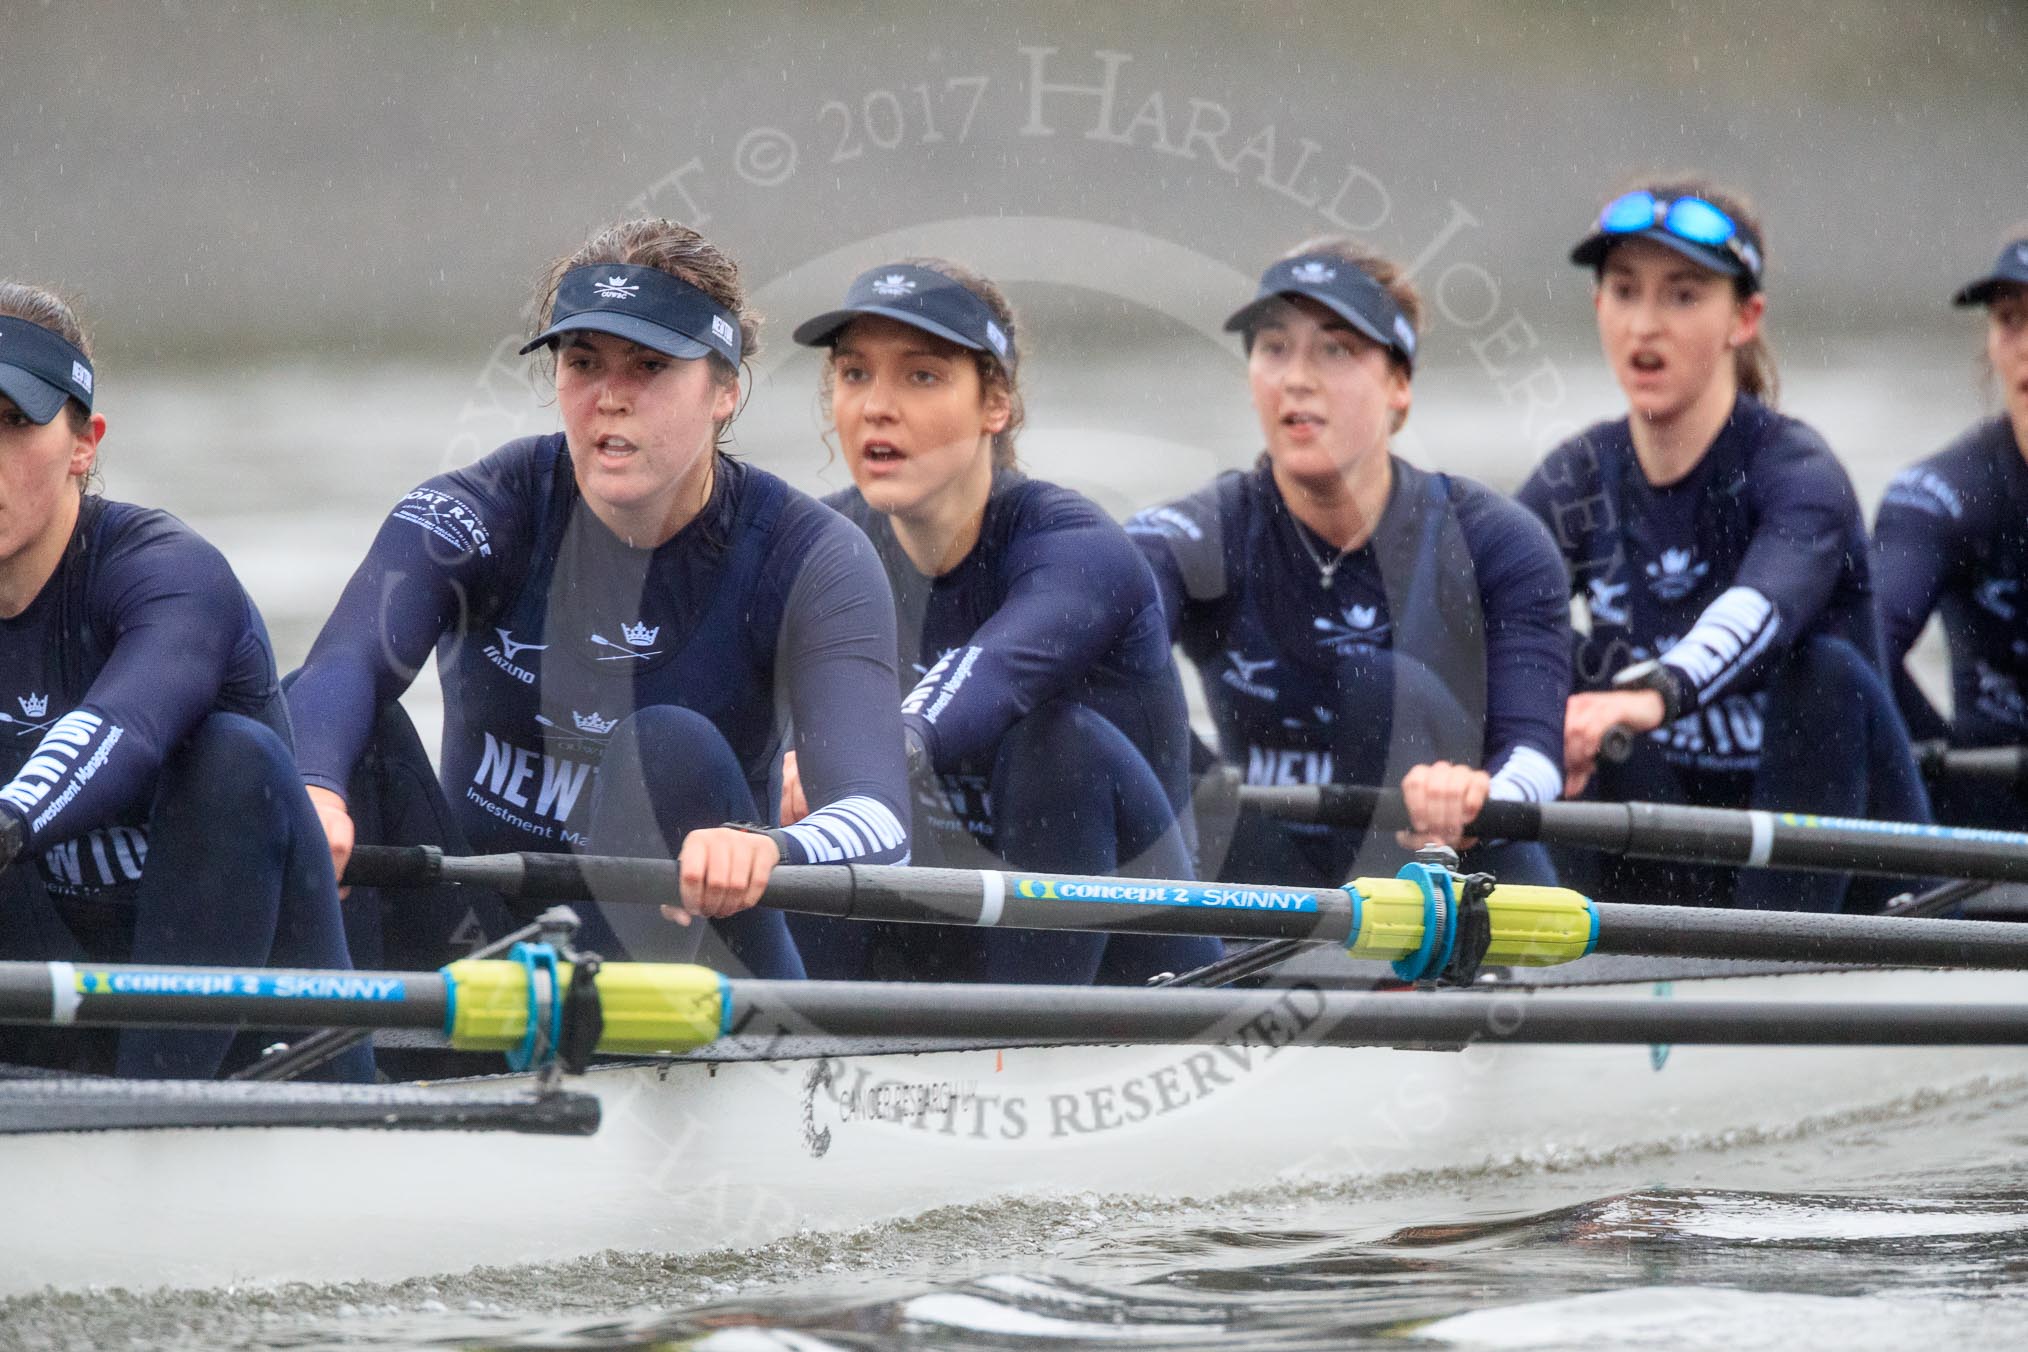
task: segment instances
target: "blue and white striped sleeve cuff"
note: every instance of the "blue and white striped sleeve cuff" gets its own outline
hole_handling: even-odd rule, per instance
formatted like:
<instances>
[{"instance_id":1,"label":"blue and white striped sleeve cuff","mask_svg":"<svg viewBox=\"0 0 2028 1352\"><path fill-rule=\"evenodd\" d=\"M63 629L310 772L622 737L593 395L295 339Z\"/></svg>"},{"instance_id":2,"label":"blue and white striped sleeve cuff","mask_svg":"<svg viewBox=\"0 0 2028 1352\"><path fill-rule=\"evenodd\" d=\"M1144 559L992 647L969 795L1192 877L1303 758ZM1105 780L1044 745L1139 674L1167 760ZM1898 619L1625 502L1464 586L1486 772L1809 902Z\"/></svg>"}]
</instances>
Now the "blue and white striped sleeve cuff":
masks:
<instances>
[{"instance_id":1,"label":"blue and white striped sleeve cuff","mask_svg":"<svg viewBox=\"0 0 2028 1352\"><path fill-rule=\"evenodd\" d=\"M1564 781L1563 776L1551 759L1535 748L1523 745L1512 749L1504 762L1492 777L1488 792L1491 799L1504 801L1553 802L1561 796Z\"/></svg>"},{"instance_id":2,"label":"blue and white striped sleeve cuff","mask_svg":"<svg viewBox=\"0 0 2028 1352\"><path fill-rule=\"evenodd\" d=\"M778 831L802 857L784 859L791 863L907 863L907 836L893 810L873 797L857 794L826 805L795 824Z\"/></svg>"},{"instance_id":3,"label":"blue and white striped sleeve cuff","mask_svg":"<svg viewBox=\"0 0 2028 1352\"><path fill-rule=\"evenodd\" d=\"M1661 661L1678 672L1696 696L1687 703L1699 707L1713 699L1769 648L1780 629L1780 615L1771 599L1751 587L1736 586L1723 593L1707 607L1691 630L1661 657Z\"/></svg>"}]
</instances>

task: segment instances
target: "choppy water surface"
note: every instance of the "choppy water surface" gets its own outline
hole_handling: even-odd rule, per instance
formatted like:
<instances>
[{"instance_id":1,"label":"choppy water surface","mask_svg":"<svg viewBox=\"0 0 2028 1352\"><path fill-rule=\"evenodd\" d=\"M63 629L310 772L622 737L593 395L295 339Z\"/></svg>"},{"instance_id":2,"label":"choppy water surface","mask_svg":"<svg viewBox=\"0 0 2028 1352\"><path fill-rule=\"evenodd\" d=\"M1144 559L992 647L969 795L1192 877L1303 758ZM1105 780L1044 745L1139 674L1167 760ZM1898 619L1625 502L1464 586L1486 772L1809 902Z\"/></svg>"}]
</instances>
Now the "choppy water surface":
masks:
<instances>
[{"instance_id":1,"label":"choppy water surface","mask_svg":"<svg viewBox=\"0 0 2028 1352\"><path fill-rule=\"evenodd\" d=\"M957 1209L844 1235L805 1235L758 1250L679 1259L614 1254L558 1267L486 1271L430 1283L174 1295L47 1297L0 1305L0 1345L23 1348L107 1347L653 1349L1205 1347L1309 1348L1888 1349L1923 1344L1998 1348L2028 1341L2028 1092L2016 1086L1814 1131L1696 1149L1487 1172L1433 1171L1386 1185L1292 1187L1199 1205L1094 1196Z\"/></svg>"}]
</instances>

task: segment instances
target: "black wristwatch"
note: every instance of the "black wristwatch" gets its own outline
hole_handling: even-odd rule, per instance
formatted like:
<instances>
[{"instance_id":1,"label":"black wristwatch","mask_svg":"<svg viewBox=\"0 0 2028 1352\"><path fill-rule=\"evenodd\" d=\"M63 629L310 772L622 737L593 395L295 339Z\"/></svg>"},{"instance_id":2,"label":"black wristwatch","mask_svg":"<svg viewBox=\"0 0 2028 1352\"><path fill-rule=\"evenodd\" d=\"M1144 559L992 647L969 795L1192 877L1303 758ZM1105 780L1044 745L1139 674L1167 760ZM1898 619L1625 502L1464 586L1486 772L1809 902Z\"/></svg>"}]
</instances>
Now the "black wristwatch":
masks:
<instances>
[{"instance_id":1,"label":"black wristwatch","mask_svg":"<svg viewBox=\"0 0 2028 1352\"><path fill-rule=\"evenodd\" d=\"M1616 673L1611 683L1615 690L1651 690L1660 695L1663 703L1663 723L1671 723L1681 716L1686 701L1681 679L1674 670L1658 659L1651 659L1628 666Z\"/></svg>"},{"instance_id":2,"label":"black wristwatch","mask_svg":"<svg viewBox=\"0 0 2028 1352\"><path fill-rule=\"evenodd\" d=\"M927 778L932 771L928 749L921 735L913 728L905 725L903 730L908 774L912 779Z\"/></svg>"},{"instance_id":3,"label":"black wristwatch","mask_svg":"<svg viewBox=\"0 0 2028 1352\"><path fill-rule=\"evenodd\" d=\"M25 819L9 807L0 806L0 872L4 872L19 856L26 846L28 833Z\"/></svg>"}]
</instances>

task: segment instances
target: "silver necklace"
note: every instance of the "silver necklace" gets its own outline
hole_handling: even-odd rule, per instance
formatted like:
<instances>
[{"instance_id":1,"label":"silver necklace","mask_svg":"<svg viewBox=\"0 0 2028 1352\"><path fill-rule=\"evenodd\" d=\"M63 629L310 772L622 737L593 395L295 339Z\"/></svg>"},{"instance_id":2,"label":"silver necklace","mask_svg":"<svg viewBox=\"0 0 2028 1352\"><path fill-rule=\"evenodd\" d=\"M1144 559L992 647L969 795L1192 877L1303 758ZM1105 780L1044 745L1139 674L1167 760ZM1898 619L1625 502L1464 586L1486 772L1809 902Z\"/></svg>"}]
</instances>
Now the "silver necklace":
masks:
<instances>
[{"instance_id":1,"label":"silver necklace","mask_svg":"<svg viewBox=\"0 0 2028 1352\"><path fill-rule=\"evenodd\" d=\"M1355 547L1350 545L1338 551L1328 562L1311 542L1309 529L1291 513L1291 519L1300 544L1318 570L1321 588L1326 591L1332 590L1335 573Z\"/></svg>"}]
</instances>

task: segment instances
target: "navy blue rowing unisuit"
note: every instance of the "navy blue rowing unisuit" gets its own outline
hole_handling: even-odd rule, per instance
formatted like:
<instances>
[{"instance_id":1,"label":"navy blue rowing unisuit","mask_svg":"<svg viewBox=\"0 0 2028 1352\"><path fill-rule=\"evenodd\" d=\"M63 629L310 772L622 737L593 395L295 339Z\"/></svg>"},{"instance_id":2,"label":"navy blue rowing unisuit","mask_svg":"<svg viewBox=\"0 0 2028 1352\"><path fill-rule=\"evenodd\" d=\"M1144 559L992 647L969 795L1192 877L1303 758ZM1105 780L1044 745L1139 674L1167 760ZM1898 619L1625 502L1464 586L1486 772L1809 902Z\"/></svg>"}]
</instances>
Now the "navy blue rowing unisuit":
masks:
<instances>
[{"instance_id":1,"label":"navy blue rowing unisuit","mask_svg":"<svg viewBox=\"0 0 2028 1352\"><path fill-rule=\"evenodd\" d=\"M74 533L54 574L22 614L0 622L0 808L25 820L30 854L0 877L0 956L150 964L342 968L348 964L337 895L322 832L291 763L289 725L265 627L223 556L188 527L164 512L86 496ZM204 1077L226 1057L233 1031L131 1029L120 1033L111 1065L60 1039L28 1048L12 1033L0 1058L38 1060L136 1076ZM371 1077L371 1050L361 1047L335 1067L347 1079Z\"/></svg>"},{"instance_id":2,"label":"navy blue rowing unisuit","mask_svg":"<svg viewBox=\"0 0 2028 1352\"><path fill-rule=\"evenodd\" d=\"M1100 874L1185 877L1192 874L1187 711L1154 584L1120 527L1081 494L1005 469L995 472L975 546L952 571L928 578L907 557L889 521L852 488L826 499L871 538L896 601L900 639L902 714L908 736L922 744L937 781L916 796L916 843L921 861ZM1216 942L1139 936L895 931L853 957L850 974L1040 981L1138 980L1216 959ZM817 944L805 940L804 951L818 974ZM828 927L826 946L850 942Z\"/></svg>"},{"instance_id":3,"label":"navy blue rowing unisuit","mask_svg":"<svg viewBox=\"0 0 2028 1352\"><path fill-rule=\"evenodd\" d=\"M1901 472L1886 489L1874 527L1873 566L1888 654L1904 716L1917 736L1942 737L1967 747L2028 741L2028 547L2028 466L2008 419L2001 415L1979 423L1939 453ZM1950 654L1954 716L1949 726L1908 678L1902 663L1932 612L1940 610Z\"/></svg>"},{"instance_id":4,"label":"navy blue rowing unisuit","mask_svg":"<svg viewBox=\"0 0 2028 1352\"><path fill-rule=\"evenodd\" d=\"M1845 470L1815 431L1744 394L1693 471L1671 485L1651 485L1637 461L1627 420L1598 424L1552 452L1524 485L1520 499L1550 526L1589 612L1589 632L1577 647L1577 685L1584 690L1608 689L1615 672L1654 656L1672 669L1684 697L1681 716L1653 732L1623 764L1598 764L1589 792L1597 797L1927 822L1929 809L1885 675L1863 521ZM1613 898L1808 910L1838 909L1848 903L1842 875L1612 861L1574 850L1563 866L1576 884Z\"/></svg>"},{"instance_id":5,"label":"navy blue rowing unisuit","mask_svg":"<svg viewBox=\"0 0 2028 1352\"><path fill-rule=\"evenodd\" d=\"M165 512L87 496L72 542L56 574L21 615L0 621L0 679L6 690L0 721L0 801L26 819L44 882L54 897L132 888L143 876L154 782L170 752L213 710L240 714L266 722L287 737L271 650L262 621L221 554L188 527Z\"/></svg>"},{"instance_id":6,"label":"navy blue rowing unisuit","mask_svg":"<svg viewBox=\"0 0 2028 1352\"><path fill-rule=\"evenodd\" d=\"M784 739L792 722L802 779L813 813L777 835L785 863L906 861L905 775L899 729L892 711L893 628L883 577L864 537L836 515L768 473L720 456L710 499L696 519L658 548L636 549L617 538L581 501L562 434L514 441L474 465L433 479L398 502L338 604L291 691L305 781L343 794L380 709L397 698L434 647L446 699L440 777L466 842L479 851L599 848L588 829L597 771L622 720L653 706L691 710L706 720L732 752L759 814L771 813Z\"/></svg>"},{"instance_id":7,"label":"navy blue rowing unisuit","mask_svg":"<svg viewBox=\"0 0 2028 1352\"><path fill-rule=\"evenodd\" d=\"M1175 638L1200 671L1224 760L1243 769L1247 783L1272 785L1383 780L1396 783L1410 767L1440 757L1479 765L1491 772L1495 797L1547 802L1561 793L1562 717L1570 683L1570 643L1563 571L1539 524L1508 501L1466 478L1427 473L1394 458L1389 502L1371 538L1325 574L1318 564L1337 554L1290 514L1265 460L1248 472L1228 471L1194 495L1138 514L1127 526L1155 570ZM1301 851L1314 874L1340 869L1350 856L1318 844ZM1281 823L1278 834L1324 840L1330 829ZM1270 856L1237 859L1224 870L1268 868Z\"/></svg>"},{"instance_id":8,"label":"navy blue rowing unisuit","mask_svg":"<svg viewBox=\"0 0 2028 1352\"><path fill-rule=\"evenodd\" d=\"M1849 477L1815 431L1742 394L1718 437L1690 474L1670 486L1650 485L1636 461L1627 419L1598 424L1551 452L1520 490L1519 499L1549 526L1570 569L1573 589L1587 601L1591 629L1577 647L1576 684L1581 691L1607 689L1616 671L1655 656L1674 670L1685 696L1683 717L1652 734L1671 765L1698 774L1750 774L1760 762L1767 678L1803 640L1818 634L1840 638L1876 664L1882 651L1870 587L1865 530Z\"/></svg>"},{"instance_id":9,"label":"navy blue rowing unisuit","mask_svg":"<svg viewBox=\"0 0 2028 1352\"><path fill-rule=\"evenodd\" d=\"M895 598L903 655L903 725L924 744L953 810L940 820L917 823L943 832L961 828L991 851L996 843L985 783L1001 735L1020 718L1055 698L1069 699L1099 714L1124 733L1158 778L1174 811L1181 812L1189 799L1187 709L1169 654L1162 616L1145 570L1118 526L1093 503L1071 490L1002 469L994 477L977 544L958 566L940 577L925 578L903 551L887 518L869 507L855 488L825 499L872 540Z\"/></svg>"}]
</instances>

